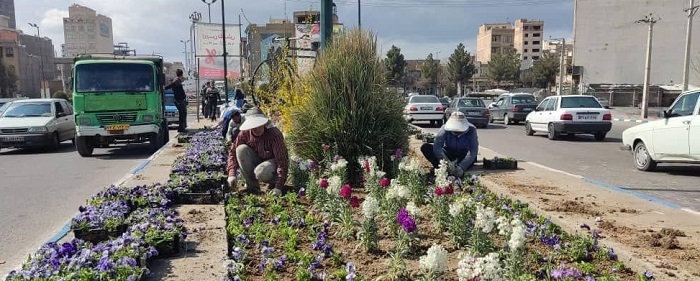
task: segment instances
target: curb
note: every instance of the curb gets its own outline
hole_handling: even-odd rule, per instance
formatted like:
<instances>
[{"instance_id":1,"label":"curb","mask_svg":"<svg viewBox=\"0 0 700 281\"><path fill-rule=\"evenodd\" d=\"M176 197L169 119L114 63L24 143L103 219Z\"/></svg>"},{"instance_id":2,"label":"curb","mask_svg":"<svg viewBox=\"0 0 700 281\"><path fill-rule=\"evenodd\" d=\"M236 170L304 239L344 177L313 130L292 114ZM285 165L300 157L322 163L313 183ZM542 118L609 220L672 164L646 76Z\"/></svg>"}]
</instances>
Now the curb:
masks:
<instances>
[{"instance_id":1,"label":"curb","mask_svg":"<svg viewBox=\"0 0 700 281\"><path fill-rule=\"evenodd\" d=\"M170 147L171 142L170 140L165 144L158 150L149 157L143 160L127 174L119 180L112 185L119 186L123 184L132 178L136 175L140 174L150 163L154 159L160 155L164 150ZM71 218L61 227L59 231L48 239L46 243L55 243L63 238L67 235L70 230L70 225L72 218Z\"/></svg>"},{"instance_id":2,"label":"curb","mask_svg":"<svg viewBox=\"0 0 700 281\"><path fill-rule=\"evenodd\" d=\"M647 123L656 120L642 119L628 118L629 119L621 118L612 118L612 121L624 122L639 123Z\"/></svg>"}]
</instances>

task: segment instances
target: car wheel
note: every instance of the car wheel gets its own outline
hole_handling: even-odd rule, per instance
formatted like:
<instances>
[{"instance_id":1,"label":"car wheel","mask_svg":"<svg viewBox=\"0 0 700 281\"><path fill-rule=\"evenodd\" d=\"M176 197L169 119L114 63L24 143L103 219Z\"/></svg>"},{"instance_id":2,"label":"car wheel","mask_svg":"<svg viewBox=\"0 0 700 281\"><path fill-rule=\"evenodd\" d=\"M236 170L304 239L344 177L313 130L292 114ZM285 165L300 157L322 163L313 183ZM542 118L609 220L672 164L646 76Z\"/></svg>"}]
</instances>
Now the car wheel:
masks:
<instances>
[{"instance_id":1,"label":"car wheel","mask_svg":"<svg viewBox=\"0 0 700 281\"><path fill-rule=\"evenodd\" d=\"M531 136L534 135L534 131L533 131L529 122L526 122L525 125L525 132L527 136Z\"/></svg>"},{"instance_id":2,"label":"car wheel","mask_svg":"<svg viewBox=\"0 0 700 281\"><path fill-rule=\"evenodd\" d=\"M489 123L494 123L495 119L494 121L493 115L490 115L489 118Z\"/></svg>"},{"instance_id":3,"label":"car wheel","mask_svg":"<svg viewBox=\"0 0 700 281\"><path fill-rule=\"evenodd\" d=\"M485 124L481 125L481 128L486 129L488 129L489 125L488 123L483 123Z\"/></svg>"},{"instance_id":4,"label":"car wheel","mask_svg":"<svg viewBox=\"0 0 700 281\"><path fill-rule=\"evenodd\" d=\"M650 156L648 150L643 142L639 142L634 149L634 160L636 168L643 171L651 171L655 169L657 164Z\"/></svg>"},{"instance_id":5,"label":"car wheel","mask_svg":"<svg viewBox=\"0 0 700 281\"><path fill-rule=\"evenodd\" d=\"M559 137L559 133L555 131L554 124L550 123L548 126L548 138L551 140L555 140Z\"/></svg>"},{"instance_id":6,"label":"car wheel","mask_svg":"<svg viewBox=\"0 0 700 281\"><path fill-rule=\"evenodd\" d=\"M511 119L509 118L507 114L503 116L505 117L504 118L503 120L504 124L509 125L513 124L512 123Z\"/></svg>"},{"instance_id":7,"label":"car wheel","mask_svg":"<svg viewBox=\"0 0 700 281\"><path fill-rule=\"evenodd\" d=\"M90 140L86 137L77 137L75 138L76 148L78 152L81 157L88 157L92 156L94 150L94 146L90 143Z\"/></svg>"},{"instance_id":8,"label":"car wheel","mask_svg":"<svg viewBox=\"0 0 700 281\"><path fill-rule=\"evenodd\" d=\"M600 132L602 133L595 133L594 136L595 140L600 141L601 141L605 140L606 136L606 133L604 132Z\"/></svg>"}]
</instances>

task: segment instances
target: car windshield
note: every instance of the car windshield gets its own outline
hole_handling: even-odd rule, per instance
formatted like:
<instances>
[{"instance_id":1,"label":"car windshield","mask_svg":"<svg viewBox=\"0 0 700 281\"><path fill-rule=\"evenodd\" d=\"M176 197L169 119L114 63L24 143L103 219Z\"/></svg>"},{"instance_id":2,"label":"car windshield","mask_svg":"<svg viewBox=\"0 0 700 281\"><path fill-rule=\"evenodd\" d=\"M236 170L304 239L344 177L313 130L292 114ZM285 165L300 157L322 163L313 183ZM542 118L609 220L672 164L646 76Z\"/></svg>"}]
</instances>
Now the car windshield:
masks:
<instances>
[{"instance_id":1,"label":"car windshield","mask_svg":"<svg viewBox=\"0 0 700 281\"><path fill-rule=\"evenodd\" d=\"M12 103L8 102L3 104L0 106L0 116L1 116L3 112L7 109L7 107Z\"/></svg>"},{"instance_id":2,"label":"car windshield","mask_svg":"<svg viewBox=\"0 0 700 281\"><path fill-rule=\"evenodd\" d=\"M458 107L478 107L480 108L485 107L485 106L482 100L478 99L460 99L458 105Z\"/></svg>"},{"instance_id":3,"label":"car windshield","mask_svg":"<svg viewBox=\"0 0 700 281\"><path fill-rule=\"evenodd\" d=\"M175 106L175 102L174 95L165 95L165 105L168 106Z\"/></svg>"},{"instance_id":4,"label":"car windshield","mask_svg":"<svg viewBox=\"0 0 700 281\"><path fill-rule=\"evenodd\" d=\"M512 103L515 104L525 104L536 103L536 99L532 96L513 96L512 99Z\"/></svg>"},{"instance_id":5,"label":"car windshield","mask_svg":"<svg viewBox=\"0 0 700 281\"><path fill-rule=\"evenodd\" d=\"M437 97L433 96L415 96L410 99L410 103L441 103L439 99Z\"/></svg>"},{"instance_id":6,"label":"car windshield","mask_svg":"<svg viewBox=\"0 0 700 281\"><path fill-rule=\"evenodd\" d=\"M593 97L562 97L561 104L561 108L602 108L599 102Z\"/></svg>"},{"instance_id":7,"label":"car windshield","mask_svg":"<svg viewBox=\"0 0 700 281\"><path fill-rule=\"evenodd\" d=\"M77 92L149 92L154 90L154 76L153 69L150 65L142 64L112 63L100 63L98 64L84 64L76 66L76 82Z\"/></svg>"},{"instance_id":8,"label":"car windshield","mask_svg":"<svg viewBox=\"0 0 700 281\"><path fill-rule=\"evenodd\" d=\"M440 98L439 101L444 104L450 103L448 102L450 101L446 98Z\"/></svg>"},{"instance_id":9,"label":"car windshield","mask_svg":"<svg viewBox=\"0 0 700 281\"><path fill-rule=\"evenodd\" d=\"M2 116L5 117L49 117L53 116L51 108L51 104L47 102L43 102L39 103L14 103L10 104L8 108L4 112Z\"/></svg>"}]
</instances>

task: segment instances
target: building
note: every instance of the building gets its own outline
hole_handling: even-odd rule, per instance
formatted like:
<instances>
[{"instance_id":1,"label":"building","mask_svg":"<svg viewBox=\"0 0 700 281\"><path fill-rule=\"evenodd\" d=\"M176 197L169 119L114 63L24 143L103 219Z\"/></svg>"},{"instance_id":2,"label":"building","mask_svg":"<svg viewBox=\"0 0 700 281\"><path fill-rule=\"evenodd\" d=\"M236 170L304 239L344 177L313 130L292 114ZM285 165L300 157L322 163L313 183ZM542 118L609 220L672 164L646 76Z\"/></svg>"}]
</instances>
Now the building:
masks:
<instances>
[{"instance_id":1,"label":"building","mask_svg":"<svg viewBox=\"0 0 700 281\"><path fill-rule=\"evenodd\" d=\"M654 1L622 0L597 1L593 0L578 0L575 5L574 20L574 81L578 83L579 89L595 84L643 84L648 33L648 25L636 22L651 13L660 20L654 25L650 83L658 85L682 84L685 47L686 39L687 13L683 10L687 8L688 1L658 0ZM693 41L691 48L691 64L689 79L691 85L700 85L700 69L697 65L700 60L700 29L694 28L692 33ZM695 26L699 23L695 15Z\"/></svg>"},{"instance_id":2,"label":"building","mask_svg":"<svg viewBox=\"0 0 700 281\"><path fill-rule=\"evenodd\" d=\"M538 59L542 56L543 35L544 29L544 22L540 20L533 21L529 21L526 19L518 19L514 25L514 38L513 42L517 53L521 55L522 62L521 65L521 69L528 69L532 67L534 61Z\"/></svg>"},{"instance_id":3,"label":"building","mask_svg":"<svg viewBox=\"0 0 700 281\"><path fill-rule=\"evenodd\" d=\"M16 21L14 4L14 0L0 0L0 16L7 16L9 21L7 26L12 29L16 29Z\"/></svg>"},{"instance_id":4,"label":"building","mask_svg":"<svg viewBox=\"0 0 700 281\"><path fill-rule=\"evenodd\" d=\"M54 46L51 39L47 37L41 37L25 34L21 31L18 31L19 35L20 49L19 55L20 65L20 93L28 97L50 97L52 93L48 85L49 81L58 80L57 69L55 62Z\"/></svg>"},{"instance_id":5,"label":"building","mask_svg":"<svg viewBox=\"0 0 700 281\"><path fill-rule=\"evenodd\" d=\"M493 24L484 24L479 27L477 42L477 46L476 61L483 63L487 63L491 60L491 56L496 53L503 53L503 52L514 48L514 37L515 31L512 25L508 23L497 23Z\"/></svg>"},{"instance_id":6,"label":"building","mask_svg":"<svg viewBox=\"0 0 700 281\"><path fill-rule=\"evenodd\" d=\"M109 17L99 14L94 10L84 6L75 4L69 7L69 17L63 19L64 27L64 35L65 43L62 49L64 57L73 57L80 54L93 53L113 53L114 49L112 24L112 20Z\"/></svg>"},{"instance_id":7,"label":"building","mask_svg":"<svg viewBox=\"0 0 700 281\"><path fill-rule=\"evenodd\" d=\"M13 28L9 27L10 18L6 16L0 16L0 63L6 72L0 79L5 80L0 83L0 97L5 98L16 97L20 84L19 79L20 75L19 71L20 67L19 55L20 57L19 38L19 32ZM12 78L15 81L7 81Z\"/></svg>"},{"instance_id":8,"label":"building","mask_svg":"<svg viewBox=\"0 0 700 281\"><path fill-rule=\"evenodd\" d=\"M564 57L564 69L566 70L564 78L564 83L568 88L573 81L572 76L572 62L574 51L574 45L570 43L566 43L564 46L565 50ZM547 53L551 55L556 57L557 61L561 62L561 42L553 41L545 41L542 46L542 55ZM560 78L559 72L556 76L555 82L559 84Z\"/></svg>"}]
</instances>

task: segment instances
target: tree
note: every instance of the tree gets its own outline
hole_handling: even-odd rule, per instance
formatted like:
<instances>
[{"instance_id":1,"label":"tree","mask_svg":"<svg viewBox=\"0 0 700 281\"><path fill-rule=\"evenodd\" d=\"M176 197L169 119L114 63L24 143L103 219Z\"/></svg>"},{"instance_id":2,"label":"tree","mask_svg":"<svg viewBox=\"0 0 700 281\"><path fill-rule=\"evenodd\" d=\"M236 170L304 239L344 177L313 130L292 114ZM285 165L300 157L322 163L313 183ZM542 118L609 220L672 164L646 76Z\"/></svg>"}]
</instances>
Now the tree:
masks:
<instances>
[{"instance_id":1,"label":"tree","mask_svg":"<svg viewBox=\"0 0 700 281\"><path fill-rule=\"evenodd\" d=\"M391 49L387 53L384 63L386 68L387 80L390 85L396 86L400 85L403 80L404 75L405 77L406 62L402 53L401 55L401 49L392 44Z\"/></svg>"},{"instance_id":2,"label":"tree","mask_svg":"<svg viewBox=\"0 0 700 281\"><path fill-rule=\"evenodd\" d=\"M69 97L65 92L61 91L56 91L52 96L52 98L62 99L69 100L71 99Z\"/></svg>"},{"instance_id":3,"label":"tree","mask_svg":"<svg viewBox=\"0 0 700 281\"><path fill-rule=\"evenodd\" d=\"M439 63L437 60L433 59L433 55L429 54L423 64L421 68L421 84L425 86L426 89L430 85L434 85L437 83L437 79ZM434 88L433 86L429 88Z\"/></svg>"},{"instance_id":4,"label":"tree","mask_svg":"<svg viewBox=\"0 0 700 281\"><path fill-rule=\"evenodd\" d=\"M17 81L18 79L16 74L12 67L6 67L2 61L0 61L0 97L6 98L11 97L15 91L17 87Z\"/></svg>"},{"instance_id":5,"label":"tree","mask_svg":"<svg viewBox=\"0 0 700 281\"><path fill-rule=\"evenodd\" d=\"M449 58L447 66L449 81L456 85L457 91L457 95L460 96L463 94L463 87L471 78L473 74L475 68L470 54L465 50L465 46L461 43L460 43L455 50L453 54Z\"/></svg>"},{"instance_id":6,"label":"tree","mask_svg":"<svg viewBox=\"0 0 700 281\"><path fill-rule=\"evenodd\" d=\"M533 87L534 83L534 80L533 69L531 68L523 70L520 73L520 82L522 82L524 88L525 87Z\"/></svg>"},{"instance_id":7,"label":"tree","mask_svg":"<svg viewBox=\"0 0 700 281\"><path fill-rule=\"evenodd\" d=\"M502 81L515 81L519 80L520 68L521 63L519 54L516 53L515 49L511 49L504 52L499 52L493 53L487 69L487 76L497 84L499 88Z\"/></svg>"},{"instance_id":8,"label":"tree","mask_svg":"<svg viewBox=\"0 0 700 281\"><path fill-rule=\"evenodd\" d=\"M535 85L542 88L546 87L551 84L555 83L556 77L559 71L560 62L557 55L549 52L545 52L540 59L536 60L533 65L533 76Z\"/></svg>"}]
</instances>

